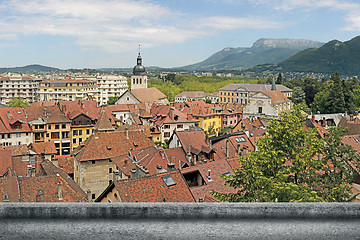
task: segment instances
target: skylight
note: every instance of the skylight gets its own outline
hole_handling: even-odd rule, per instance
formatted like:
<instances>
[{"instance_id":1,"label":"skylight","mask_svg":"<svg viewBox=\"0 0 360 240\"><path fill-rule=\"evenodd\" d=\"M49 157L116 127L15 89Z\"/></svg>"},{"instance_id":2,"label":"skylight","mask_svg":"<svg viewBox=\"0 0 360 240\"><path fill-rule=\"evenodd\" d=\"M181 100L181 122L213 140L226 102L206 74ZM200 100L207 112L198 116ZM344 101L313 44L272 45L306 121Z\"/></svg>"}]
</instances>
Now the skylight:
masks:
<instances>
[{"instance_id":1,"label":"skylight","mask_svg":"<svg viewBox=\"0 0 360 240\"><path fill-rule=\"evenodd\" d=\"M358 144L360 141L358 138L355 138L355 140Z\"/></svg>"},{"instance_id":2,"label":"skylight","mask_svg":"<svg viewBox=\"0 0 360 240\"><path fill-rule=\"evenodd\" d=\"M167 176L162 177L163 180L168 187L171 186L176 185L175 180L174 182L173 178L169 175Z\"/></svg>"},{"instance_id":3,"label":"skylight","mask_svg":"<svg viewBox=\"0 0 360 240\"><path fill-rule=\"evenodd\" d=\"M241 143L242 142L246 142L246 139L243 137L237 137L235 138L236 142Z\"/></svg>"}]
</instances>

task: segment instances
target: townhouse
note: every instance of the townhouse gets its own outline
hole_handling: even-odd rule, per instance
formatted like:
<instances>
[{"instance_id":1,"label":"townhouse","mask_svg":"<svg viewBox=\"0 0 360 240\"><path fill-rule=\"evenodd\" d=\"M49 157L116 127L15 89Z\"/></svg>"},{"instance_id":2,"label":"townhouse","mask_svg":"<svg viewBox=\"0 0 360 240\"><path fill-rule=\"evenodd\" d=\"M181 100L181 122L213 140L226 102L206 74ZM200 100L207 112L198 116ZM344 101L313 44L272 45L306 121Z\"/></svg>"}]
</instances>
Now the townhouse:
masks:
<instances>
[{"instance_id":1,"label":"townhouse","mask_svg":"<svg viewBox=\"0 0 360 240\"><path fill-rule=\"evenodd\" d=\"M150 120L154 126L155 124L161 133L161 142L163 143L168 140L169 140L171 135L175 131L183 130L195 127L198 121L181 112L173 107L162 105L153 104L150 112L154 117Z\"/></svg>"},{"instance_id":2,"label":"townhouse","mask_svg":"<svg viewBox=\"0 0 360 240\"><path fill-rule=\"evenodd\" d=\"M31 129L27 121L26 116L24 109L20 108L0 108L0 145L3 146L16 145L25 144L29 144L33 142L33 134Z\"/></svg>"}]
</instances>

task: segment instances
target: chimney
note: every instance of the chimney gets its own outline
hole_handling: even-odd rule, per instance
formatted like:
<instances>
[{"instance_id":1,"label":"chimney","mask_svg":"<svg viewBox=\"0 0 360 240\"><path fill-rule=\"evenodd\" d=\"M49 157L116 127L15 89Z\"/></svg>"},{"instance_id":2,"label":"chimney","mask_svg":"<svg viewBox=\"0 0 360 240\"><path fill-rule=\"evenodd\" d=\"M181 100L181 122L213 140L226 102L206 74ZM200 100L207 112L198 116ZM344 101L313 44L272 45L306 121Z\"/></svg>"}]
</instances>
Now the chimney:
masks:
<instances>
[{"instance_id":1,"label":"chimney","mask_svg":"<svg viewBox=\"0 0 360 240\"><path fill-rule=\"evenodd\" d=\"M169 173L170 172L176 170L175 168L175 164L171 162L168 162L167 165Z\"/></svg>"},{"instance_id":2,"label":"chimney","mask_svg":"<svg viewBox=\"0 0 360 240\"><path fill-rule=\"evenodd\" d=\"M354 115L352 114L350 114L350 121L353 121L354 119Z\"/></svg>"},{"instance_id":3,"label":"chimney","mask_svg":"<svg viewBox=\"0 0 360 240\"><path fill-rule=\"evenodd\" d=\"M181 170L181 160L179 160L179 170Z\"/></svg>"},{"instance_id":4,"label":"chimney","mask_svg":"<svg viewBox=\"0 0 360 240\"><path fill-rule=\"evenodd\" d=\"M124 161L124 166L122 167L126 168L128 163L128 160L126 158Z\"/></svg>"},{"instance_id":5,"label":"chimney","mask_svg":"<svg viewBox=\"0 0 360 240\"><path fill-rule=\"evenodd\" d=\"M159 174L161 172L162 168L162 166L161 165L157 165L156 168L157 174Z\"/></svg>"},{"instance_id":6,"label":"chimney","mask_svg":"<svg viewBox=\"0 0 360 240\"><path fill-rule=\"evenodd\" d=\"M226 158L229 158L229 140L226 140Z\"/></svg>"},{"instance_id":7,"label":"chimney","mask_svg":"<svg viewBox=\"0 0 360 240\"><path fill-rule=\"evenodd\" d=\"M313 113L311 117L313 117L311 119L314 124L315 122L315 115Z\"/></svg>"},{"instance_id":8,"label":"chimney","mask_svg":"<svg viewBox=\"0 0 360 240\"><path fill-rule=\"evenodd\" d=\"M171 107L169 109L169 116L171 120L174 120L174 109L175 108Z\"/></svg>"},{"instance_id":9,"label":"chimney","mask_svg":"<svg viewBox=\"0 0 360 240\"><path fill-rule=\"evenodd\" d=\"M129 134L127 126L125 129L125 133L126 139L129 139Z\"/></svg>"},{"instance_id":10,"label":"chimney","mask_svg":"<svg viewBox=\"0 0 360 240\"><path fill-rule=\"evenodd\" d=\"M86 196L87 196L87 200L92 201L91 194L91 193L90 189L87 189Z\"/></svg>"},{"instance_id":11,"label":"chimney","mask_svg":"<svg viewBox=\"0 0 360 240\"><path fill-rule=\"evenodd\" d=\"M130 179L131 178L135 178L136 176L136 171L137 173L136 169L131 169Z\"/></svg>"},{"instance_id":12,"label":"chimney","mask_svg":"<svg viewBox=\"0 0 360 240\"><path fill-rule=\"evenodd\" d=\"M212 140L209 140L209 148L212 148Z\"/></svg>"},{"instance_id":13,"label":"chimney","mask_svg":"<svg viewBox=\"0 0 360 240\"><path fill-rule=\"evenodd\" d=\"M211 170L209 168L208 173L207 177L208 176L209 179L211 176Z\"/></svg>"},{"instance_id":14,"label":"chimney","mask_svg":"<svg viewBox=\"0 0 360 240\"><path fill-rule=\"evenodd\" d=\"M119 175L119 171L117 170L113 170L113 182L114 182L120 179Z\"/></svg>"},{"instance_id":15,"label":"chimney","mask_svg":"<svg viewBox=\"0 0 360 240\"><path fill-rule=\"evenodd\" d=\"M324 127L327 128L328 126L327 127L327 122L325 118L326 117L323 117Z\"/></svg>"},{"instance_id":16,"label":"chimney","mask_svg":"<svg viewBox=\"0 0 360 240\"><path fill-rule=\"evenodd\" d=\"M237 154L240 154L241 150L241 145L239 144L237 144Z\"/></svg>"},{"instance_id":17,"label":"chimney","mask_svg":"<svg viewBox=\"0 0 360 240\"><path fill-rule=\"evenodd\" d=\"M163 160L165 158L165 154L163 150L161 151L162 150L159 151L162 158Z\"/></svg>"},{"instance_id":18,"label":"chimney","mask_svg":"<svg viewBox=\"0 0 360 240\"><path fill-rule=\"evenodd\" d=\"M58 192L57 190L58 194L58 199L61 200L63 199L62 192L62 184L60 181L58 184Z\"/></svg>"}]
</instances>

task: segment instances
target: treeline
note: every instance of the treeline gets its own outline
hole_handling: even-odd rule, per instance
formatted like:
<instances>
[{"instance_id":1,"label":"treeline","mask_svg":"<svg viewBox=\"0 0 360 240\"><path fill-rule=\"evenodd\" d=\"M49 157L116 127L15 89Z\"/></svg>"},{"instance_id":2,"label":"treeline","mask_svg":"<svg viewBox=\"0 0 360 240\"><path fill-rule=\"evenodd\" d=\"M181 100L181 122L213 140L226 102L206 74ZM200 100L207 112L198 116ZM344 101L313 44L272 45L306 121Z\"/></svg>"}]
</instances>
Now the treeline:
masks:
<instances>
[{"instance_id":1,"label":"treeline","mask_svg":"<svg viewBox=\"0 0 360 240\"><path fill-rule=\"evenodd\" d=\"M174 101L174 96L182 92L189 91L201 91L210 93L213 92L218 92L219 88L220 88L232 83L250 83L254 84L259 83L265 83L265 79L247 77L245 76L225 77L221 77L215 76L211 77L203 76L199 77L191 75L182 75L170 74L165 77L165 79L153 78L149 81L148 87L156 87L168 97L169 101Z\"/></svg>"},{"instance_id":2,"label":"treeline","mask_svg":"<svg viewBox=\"0 0 360 240\"><path fill-rule=\"evenodd\" d=\"M324 78L320 81L310 78L300 79L296 79L283 83L289 88L293 89L292 103L301 105L305 111L311 111L315 113L319 112L322 113L342 113L346 112L353 115L360 107L360 81L355 77L346 80L341 78L337 72L331 75L330 79Z\"/></svg>"}]
</instances>

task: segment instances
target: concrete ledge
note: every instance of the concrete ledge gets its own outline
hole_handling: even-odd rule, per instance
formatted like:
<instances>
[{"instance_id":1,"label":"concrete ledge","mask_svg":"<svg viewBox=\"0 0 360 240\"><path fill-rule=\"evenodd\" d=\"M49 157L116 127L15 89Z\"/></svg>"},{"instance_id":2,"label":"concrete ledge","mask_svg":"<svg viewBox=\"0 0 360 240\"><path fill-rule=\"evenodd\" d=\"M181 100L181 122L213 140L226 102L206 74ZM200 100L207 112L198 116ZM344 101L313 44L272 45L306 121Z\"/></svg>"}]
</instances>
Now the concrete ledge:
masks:
<instances>
[{"instance_id":1,"label":"concrete ledge","mask_svg":"<svg viewBox=\"0 0 360 240\"><path fill-rule=\"evenodd\" d=\"M196 219L200 220L223 219L230 220L253 219L314 219L324 220L345 219L349 220L354 219L360 220L360 203L104 203L5 203L0 203L0 220L19 219L120 219L128 220L145 219L155 219L159 220L174 219Z\"/></svg>"}]
</instances>

